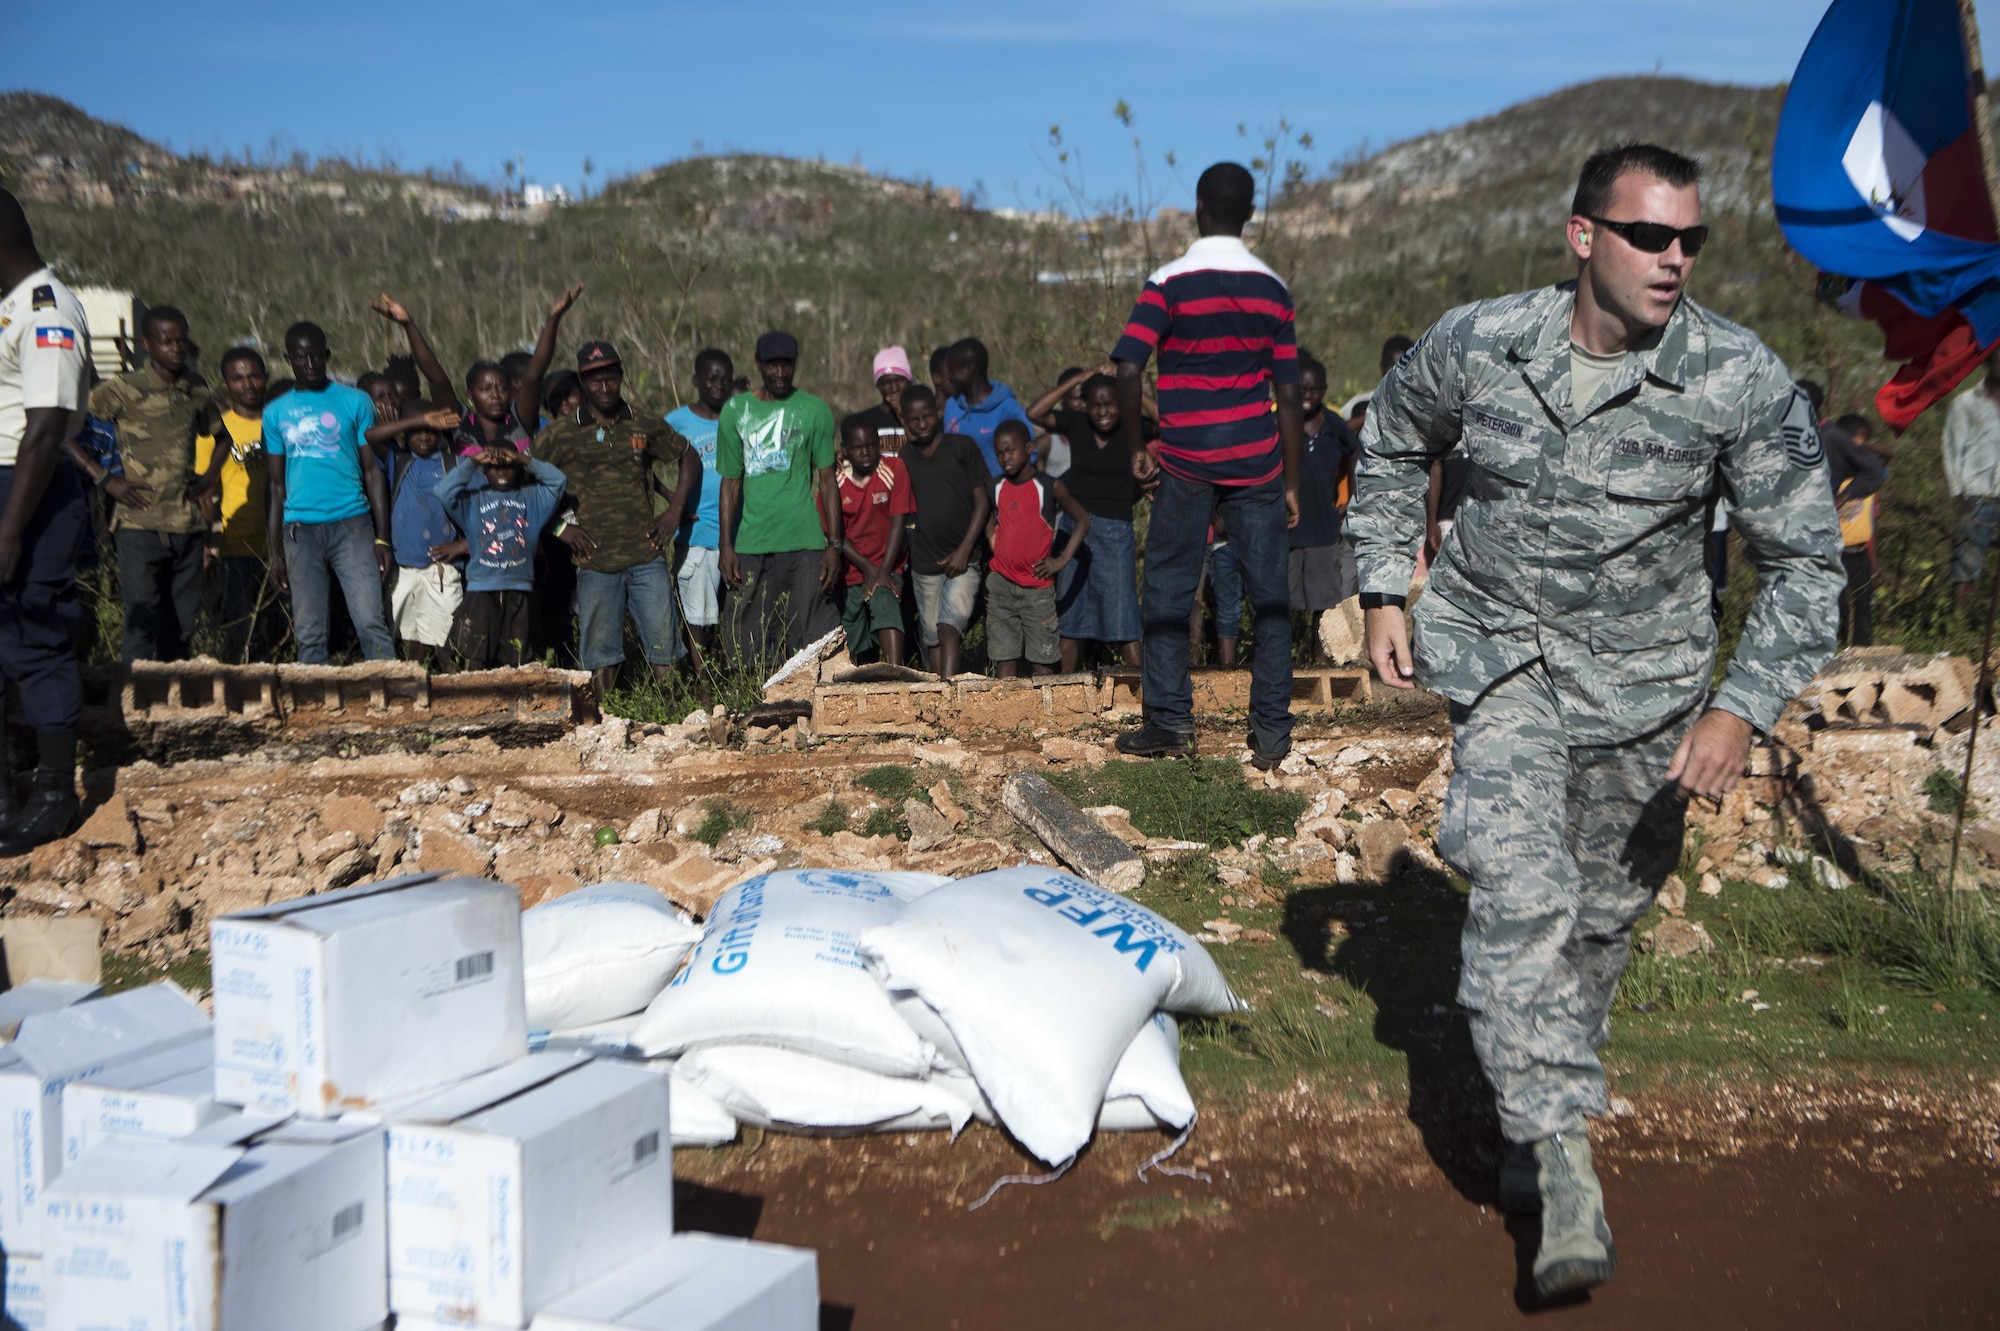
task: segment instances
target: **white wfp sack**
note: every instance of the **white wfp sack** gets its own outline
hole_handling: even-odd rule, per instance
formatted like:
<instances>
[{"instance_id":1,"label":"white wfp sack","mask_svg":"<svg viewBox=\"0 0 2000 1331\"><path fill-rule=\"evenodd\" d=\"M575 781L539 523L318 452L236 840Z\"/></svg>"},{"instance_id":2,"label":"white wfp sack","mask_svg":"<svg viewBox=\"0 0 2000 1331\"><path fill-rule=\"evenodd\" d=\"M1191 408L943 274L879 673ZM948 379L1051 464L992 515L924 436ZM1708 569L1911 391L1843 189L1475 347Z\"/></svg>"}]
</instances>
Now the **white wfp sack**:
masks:
<instances>
[{"instance_id":1,"label":"white wfp sack","mask_svg":"<svg viewBox=\"0 0 2000 1331\"><path fill-rule=\"evenodd\" d=\"M1161 1011L1146 1023L1120 1060L1111 1077L1097 1122L1101 1131L1146 1131L1161 1128L1184 1130L1194 1121L1197 1111L1178 1067L1179 1041L1178 1026L1173 1017Z\"/></svg>"},{"instance_id":2,"label":"white wfp sack","mask_svg":"<svg viewBox=\"0 0 2000 1331\"><path fill-rule=\"evenodd\" d=\"M587 1026L641 1011L659 993L701 936L701 929L652 888L636 883L602 882L529 909L521 917L527 1021L531 1033Z\"/></svg>"},{"instance_id":3,"label":"white wfp sack","mask_svg":"<svg viewBox=\"0 0 2000 1331\"><path fill-rule=\"evenodd\" d=\"M932 1069L935 1052L896 1012L855 951L862 931L897 919L909 902L951 880L932 874L789 870L756 877L729 890L718 902L687 965L652 1003L631 1042L648 1057L678 1056L710 1044L767 1044L894 1076L920 1077Z\"/></svg>"},{"instance_id":4,"label":"white wfp sack","mask_svg":"<svg viewBox=\"0 0 2000 1331\"><path fill-rule=\"evenodd\" d=\"M542 1031L531 1030L529 1034L529 1052L580 1050L602 1058L625 1059L640 1059L639 1053L631 1044L631 1037L643 1017L643 1013L632 1013L619 1018L584 1026Z\"/></svg>"},{"instance_id":5,"label":"white wfp sack","mask_svg":"<svg viewBox=\"0 0 2000 1331\"><path fill-rule=\"evenodd\" d=\"M711 1147L735 1141L739 1130L737 1121L725 1106L682 1076L674 1059L648 1060L648 1065L668 1075L670 1079L670 1134L674 1145Z\"/></svg>"},{"instance_id":6,"label":"white wfp sack","mask_svg":"<svg viewBox=\"0 0 2000 1331\"><path fill-rule=\"evenodd\" d=\"M957 1133L974 1114L965 1094L972 1089L966 1079L957 1079L959 1087L922 1078L889 1076L791 1050L755 1045L716 1045L694 1050L680 1060L674 1072L676 1091L684 1083L713 1098L738 1120L767 1128L830 1134L946 1129Z\"/></svg>"},{"instance_id":7,"label":"white wfp sack","mask_svg":"<svg viewBox=\"0 0 2000 1331\"><path fill-rule=\"evenodd\" d=\"M892 922L866 932L860 951L885 989L913 994L937 1016L1004 1125L1038 1158L1053 1163L1068 1161L1088 1141L1119 1060L1156 1010L1223 1014L1240 1005L1211 959L1190 936L1144 907L1062 872L1023 868L1002 870L951 883L914 901ZM922 1019L906 1002L903 1011L914 1020Z\"/></svg>"}]
</instances>

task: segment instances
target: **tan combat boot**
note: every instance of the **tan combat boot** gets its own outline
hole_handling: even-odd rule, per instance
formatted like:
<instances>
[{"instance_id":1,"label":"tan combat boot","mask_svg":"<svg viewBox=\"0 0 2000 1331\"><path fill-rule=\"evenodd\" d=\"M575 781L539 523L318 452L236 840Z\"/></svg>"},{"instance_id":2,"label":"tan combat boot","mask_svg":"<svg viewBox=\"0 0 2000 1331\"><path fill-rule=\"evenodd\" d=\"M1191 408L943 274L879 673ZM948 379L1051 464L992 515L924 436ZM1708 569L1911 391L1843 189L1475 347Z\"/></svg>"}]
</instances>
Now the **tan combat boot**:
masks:
<instances>
[{"instance_id":1,"label":"tan combat boot","mask_svg":"<svg viewBox=\"0 0 2000 1331\"><path fill-rule=\"evenodd\" d=\"M1539 1174L1542 1222L1541 1244L1532 1269L1538 1295L1545 1300L1588 1289L1612 1279L1617 1267L1617 1254L1604 1214L1602 1190L1593 1168L1587 1132L1556 1133L1533 1144Z\"/></svg>"}]
</instances>

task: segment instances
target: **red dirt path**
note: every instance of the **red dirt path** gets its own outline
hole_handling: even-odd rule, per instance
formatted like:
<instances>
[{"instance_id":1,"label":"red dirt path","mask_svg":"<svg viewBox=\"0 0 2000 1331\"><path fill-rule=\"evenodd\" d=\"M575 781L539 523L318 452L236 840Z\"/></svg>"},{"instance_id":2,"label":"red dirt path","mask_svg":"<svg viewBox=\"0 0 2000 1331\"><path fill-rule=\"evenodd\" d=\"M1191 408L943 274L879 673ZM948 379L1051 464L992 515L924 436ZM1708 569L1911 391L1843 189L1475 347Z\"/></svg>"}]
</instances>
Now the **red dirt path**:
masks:
<instances>
[{"instance_id":1,"label":"red dirt path","mask_svg":"<svg viewBox=\"0 0 2000 1331\"><path fill-rule=\"evenodd\" d=\"M1180 1178L1137 1183L1132 1169L1161 1143L1155 1136L1102 1139L1066 1178L1043 1188L1008 1188L977 1213L965 1204L1021 1162L996 1134L975 1130L954 1146L939 1138L817 1142L774 1139L684 1164L678 1223L819 1249L824 1328L1114 1328L1484 1326L1537 1321L1567 1327L1964 1327L2000 1322L2000 1178L1992 1164L1990 1129L1848 1112L1811 1113L1763 1131L1725 1130L1709 1155L1671 1124L1624 1121L1606 1133L1598 1153L1623 1269L1587 1302L1536 1309L1523 1291L1539 1228L1460 1195L1396 1119L1285 1124L1288 1115L1204 1124L1186 1159L1226 1142L1211 1186Z\"/></svg>"}]
</instances>

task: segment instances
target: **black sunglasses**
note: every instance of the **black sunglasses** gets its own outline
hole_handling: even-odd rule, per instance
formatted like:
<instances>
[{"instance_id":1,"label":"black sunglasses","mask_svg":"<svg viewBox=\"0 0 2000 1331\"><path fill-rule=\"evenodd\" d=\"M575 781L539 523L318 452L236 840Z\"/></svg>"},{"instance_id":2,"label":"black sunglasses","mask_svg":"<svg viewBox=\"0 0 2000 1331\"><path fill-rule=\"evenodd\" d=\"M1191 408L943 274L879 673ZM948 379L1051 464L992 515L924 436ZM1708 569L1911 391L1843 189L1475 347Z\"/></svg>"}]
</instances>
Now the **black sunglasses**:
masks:
<instances>
[{"instance_id":1,"label":"black sunglasses","mask_svg":"<svg viewBox=\"0 0 2000 1331\"><path fill-rule=\"evenodd\" d=\"M1678 238L1685 254L1690 257L1697 255L1705 244L1710 228L1704 224L1680 229L1653 222L1623 222L1587 215L1589 220L1618 234L1636 249L1648 253L1665 253Z\"/></svg>"}]
</instances>

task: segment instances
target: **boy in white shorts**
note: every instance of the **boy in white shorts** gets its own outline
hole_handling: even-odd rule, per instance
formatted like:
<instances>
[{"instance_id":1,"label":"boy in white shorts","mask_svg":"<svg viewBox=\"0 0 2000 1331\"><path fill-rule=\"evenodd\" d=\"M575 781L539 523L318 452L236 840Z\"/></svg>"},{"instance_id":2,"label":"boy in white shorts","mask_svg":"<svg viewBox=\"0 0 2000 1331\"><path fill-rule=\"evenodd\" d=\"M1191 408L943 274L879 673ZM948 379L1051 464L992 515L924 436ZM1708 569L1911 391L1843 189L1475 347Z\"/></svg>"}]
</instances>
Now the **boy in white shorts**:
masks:
<instances>
[{"instance_id":1,"label":"boy in white shorts","mask_svg":"<svg viewBox=\"0 0 2000 1331\"><path fill-rule=\"evenodd\" d=\"M682 618L690 636L690 665L698 675L709 662L719 611L719 501L720 481L714 470L719 412L734 393L734 367L730 356L717 348L698 351L694 364L695 401L668 414L665 420L687 439L702 464L700 497L690 505L677 539L674 563ZM664 510L665 502L655 489L655 512Z\"/></svg>"},{"instance_id":2,"label":"boy in white shorts","mask_svg":"<svg viewBox=\"0 0 2000 1331\"><path fill-rule=\"evenodd\" d=\"M433 492L456 461L443 447L444 431L457 428L459 419L455 412L433 409L426 400L411 400L398 419L367 430L369 444L390 442L391 542L398 567L389 595L391 627L404 660L427 660L442 669L454 619L464 595L463 568L468 545Z\"/></svg>"}]
</instances>

